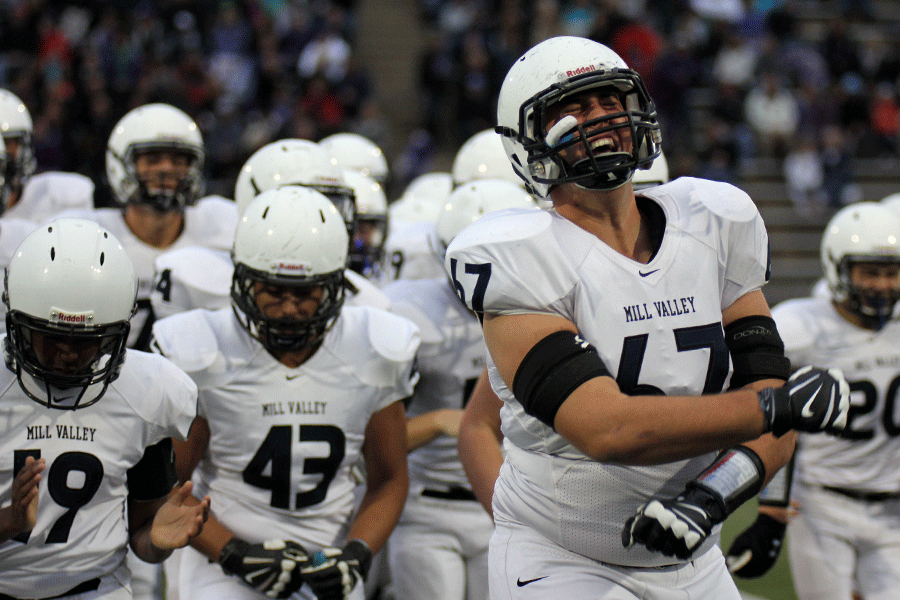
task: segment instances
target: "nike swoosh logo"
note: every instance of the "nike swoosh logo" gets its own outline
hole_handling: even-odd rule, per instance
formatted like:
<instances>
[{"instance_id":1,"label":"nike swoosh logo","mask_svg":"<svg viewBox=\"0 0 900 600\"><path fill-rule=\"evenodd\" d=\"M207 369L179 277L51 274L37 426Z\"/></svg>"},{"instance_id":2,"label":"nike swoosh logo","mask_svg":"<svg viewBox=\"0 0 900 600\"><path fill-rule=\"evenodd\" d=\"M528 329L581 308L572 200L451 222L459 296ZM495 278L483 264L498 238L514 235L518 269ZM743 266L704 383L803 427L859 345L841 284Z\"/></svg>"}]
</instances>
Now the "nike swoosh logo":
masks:
<instances>
[{"instance_id":1,"label":"nike swoosh logo","mask_svg":"<svg viewBox=\"0 0 900 600\"><path fill-rule=\"evenodd\" d=\"M545 577L541 577L524 581L520 580L522 579L517 579L516 583L518 587L522 587L537 581L539 581L546 578L548 576L543 576Z\"/></svg>"},{"instance_id":2,"label":"nike swoosh logo","mask_svg":"<svg viewBox=\"0 0 900 600\"><path fill-rule=\"evenodd\" d=\"M810 409L812 405L815 400L818 393L821 389L822 385L821 383L815 392L814 392L812 396L807 402L804 406L801 411L801 416L804 418L809 418L813 416L813 413Z\"/></svg>"},{"instance_id":3,"label":"nike swoosh logo","mask_svg":"<svg viewBox=\"0 0 900 600\"><path fill-rule=\"evenodd\" d=\"M646 277L660 270L658 269L653 270L648 272L645 272L639 271L639 275L642 277Z\"/></svg>"},{"instance_id":4,"label":"nike swoosh logo","mask_svg":"<svg viewBox=\"0 0 900 600\"><path fill-rule=\"evenodd\" d=\"M301 374L296 374L294 375L286 375L286 379L289 380L291 380L296 379L296 378L301 376Z\"/></svg>"}]
</instances>

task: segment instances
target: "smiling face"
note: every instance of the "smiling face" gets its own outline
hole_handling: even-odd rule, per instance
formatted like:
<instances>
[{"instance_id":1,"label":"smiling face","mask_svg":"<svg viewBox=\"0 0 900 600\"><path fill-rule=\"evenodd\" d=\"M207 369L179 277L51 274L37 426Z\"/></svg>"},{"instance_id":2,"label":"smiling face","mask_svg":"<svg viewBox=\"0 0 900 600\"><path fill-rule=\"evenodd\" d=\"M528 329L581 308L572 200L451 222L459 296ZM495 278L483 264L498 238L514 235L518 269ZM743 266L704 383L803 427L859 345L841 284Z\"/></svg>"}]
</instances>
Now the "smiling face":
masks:
<instances>
[{"instance_id":1,"label":"smiling face","mask_svg":"<svg viewBox=\"0 0 900 600\"><path fill-rule=\"evenodd\" d=\"M600 121L588 125L585 132L588 137L588 145L581 143L574 143L565 147L559 155L570 165L587 158L588 146L595 157L614 152L632 152L631 130L627 125L628 119L619 93L611 87L590 89L567 97L547 108L547 131L567 116L573 117L579 125L600 119ZM568 142L568 136L563 136L561 142ZM621 114L613 118L606 119L607 116Z\"/></svg>"}]
</instances>

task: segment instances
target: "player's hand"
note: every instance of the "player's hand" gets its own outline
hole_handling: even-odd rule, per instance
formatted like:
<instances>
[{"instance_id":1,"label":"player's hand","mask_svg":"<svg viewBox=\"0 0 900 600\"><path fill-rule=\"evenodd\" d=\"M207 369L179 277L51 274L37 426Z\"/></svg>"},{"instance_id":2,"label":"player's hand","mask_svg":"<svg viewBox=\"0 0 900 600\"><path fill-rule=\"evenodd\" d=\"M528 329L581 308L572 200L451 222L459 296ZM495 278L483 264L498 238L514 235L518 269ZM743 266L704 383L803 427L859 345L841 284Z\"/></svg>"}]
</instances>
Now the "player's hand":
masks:
<instances>
[{"instance_id":1,"label":"player's hand","mask_svg":"<svg viewBox=\"0 0 900 600\"><path fill-rule=\"evenodd\" d=\"M781 388L766 388L759 392L760 404L766 419L766 432L770 432L779 437L791 429L808 432L820 432L839 433L846 425L850 404L850 394L849 385L839 369L823 369L807 366L794 373Z\"/></svg>"},{"instance_id":2,"label":"player's hand","mask_svg":"<svg viewBox=\"0 0 900 600\"><path fill-rule=\"evenodd\" d=\"M755 578L760 577L767 573L775 563L783 545L783 539L787 525L765 514L759 514L757 520L735 539L726 555L726 561L730 572L741 578Z\"/></svg>"},{"instance_id":3,"label":"player's hand","mask_svg":"<svg viewBox=\"0 0 900 600\"><path fill-rule=\"evenodd\" d=\"M17 532L13 535L31 530L35 527L37 518L38 499L39 491L38 485L42 478L41 472L45 469L46 462L44 458L36 459L32 456L27 456L25 464L13 480L11 495L11 503L9 511L10 518L10 531Z\"/></svg>"},{"instance_id":4,"label":"player's hand","mask_svg":"<svg viewBox=\"0 0 900 600\"><path fill-rule=\"evenodd\" d=\"M152 545L162 550L169 550L185 547L195 537L200 534L208 517L210 509L210 499L207 495L197 506L185 503L193 490L193 483L189 481L184 484L174 486L166 501L155 514L150 531L150 537Z\"/></svg>"},{"instance_id":5,"label":"player's hand","mask_svg":"<svg viewBox=\"0 0 900 600\"><path fill-rule=\"evenodd\" d=\"M364 579L372 563L372 552L365 543L360 540L351 540L343 549L337 548L325 548L315 554L309 562L300 569L306 583L312 588L318 600L347 600L356 584L360 579Z\"/></svg>"},{"instance_id":6,"label":"player's hand","mask_svg":"<svg viewBox=\"0 0 900 600\"><path fill-rule=\"evenodd\" d=\"M226 574L237 576L254 589L270 598L287 598L302 587L303 579L300 573L300 566L308 561L308 556L304 548L295 542L288 540L273 539L262 543L252 544L235 537L226 544L219 558L219 563Z\"/></svg>"},{"instance_id":7,"label":"player's hand","mask_svg":"<svg viewBox=\"0 0 900 600\"><path fill-rule=\"evenodd\" d=\"M641 507L636 514L627 521L622 532L622 543L627 548L640 544L646 546L649 550L659 552L667 556L675 556L681 559L688 559L709 535L713 527L723 521L726 515L726 508L724 502L718 495L689 483L684 492L674 499L663 500L659 499L652 500Z\"/></svg>"}]
</instances>

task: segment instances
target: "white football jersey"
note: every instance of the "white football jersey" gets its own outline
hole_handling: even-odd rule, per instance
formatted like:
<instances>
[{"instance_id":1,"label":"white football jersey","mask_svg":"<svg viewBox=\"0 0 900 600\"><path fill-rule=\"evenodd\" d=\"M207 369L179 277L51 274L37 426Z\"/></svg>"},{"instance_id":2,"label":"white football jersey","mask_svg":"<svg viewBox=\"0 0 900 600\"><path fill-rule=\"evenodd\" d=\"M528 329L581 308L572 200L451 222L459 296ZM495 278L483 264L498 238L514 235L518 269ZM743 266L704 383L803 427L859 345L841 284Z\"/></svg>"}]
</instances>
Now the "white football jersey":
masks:
<instances>
[{"instance_id":1,"label":"white football jersey","mask_svg":"<svg viewBox=\"0 0 900 600\"><path fill-rule=\"evenodd\" d=\"M649 264L638 263L616 252L593 235L552 211L506 210L487 215L458 235L447 249L446 268L467 304L477 311L502 314L543 313L563 316L576 324L582 337L597 348L598 354L625 393L687 395L721 392L729 384L731 365L722 327L722 310L747 293L760 289L767 279L768 237L755 205L745 193L728 184L685 178L640 192L662 208L666 222L661 246ZM493 496L495 520L506 519L526 523L545 537L574 552L608 563L644 567L672 564L678 560L638 547L626 550L621 543L621 527L652 496L675 496L714 460L712 453L673 463L643 467L593 462L542 422L526 414L487 357L493 390L505 401L501 416L508 454ZM694 555L700 555L718 539L717 529Z\"/></svg>"},{"instance_id":2,"label":"white football jersey","mask_svg":"<svg viewBox=\"0 0 900 600\"><path fill-rule=\"evenodd\" d=\"M809 365L840 368L850 384L851 406L847 425L841 437L800 434L796 462L796 477L805 483L871 491L900 492L900 411L897 404L900 397L900 322L893 320L878 332L854 326L841 316L828 299L814 297L787 301L773 308L772 312L793 368Z\"/></svg>"},{"instance_id":3,"label":"white football jersey","mask_svg":"<svg viewBox=\"0 0 900 600\"><path fill-rule=\"evenodd\" d=\"M354 505L355 481L350 470L360 457L366 427L371 415L392 403L410 396L417 379L413 366L420 338L416 326L406 319L367 307L345 307L313 357L294 370L277 361L241 327L231 309L216 311L195 310L158 321L154 327L154 338L159 350L193 377L200 391L198 414L208 420L211 432L209 447L198 467L202 487L197 494L210 493L216 517L240 537L254 542L272 538L294 539L313 548L337 544L345 534Z\"/></svg>"},{"instance_id":4,"label":"white football jersey","mask_svg":"<svg viewBox=\"0 0 900 600\"><path fill-rule=\"evenodd\" d=\"M122 210L118 208L107 208L90 211L70 211L62 216L90 219L97 222L109 230L121 241L133 263L138 281L137 310L132 319L128 343L130 347L147 348L152 325L155 318L151 301L151 294L155 286L155 261L162 253L189 246L202 246L216 250L229 252L233 244L238 217L235 203L219 196L208 196L185 209L184 228L181 234L172 245L165 249L156 248L145 243L135 236L125 222Z\"/></svg>"},{"instance_id":5,"label":"white football jersey","mask_svg":"<svg viewBox=\"0 0 900 600\"><path fill-rule=\"evenodd\" d=\"M231 305L231 289L234 266L229 252L197 246L189 246L166 251L155 259L156 283L151 291L150 300L156 319L198 308L217 310ZM383 310L390 310L390 301L378 287L361 275L347 269L344 274L349 284L345 299L345 306L369 306Z\"/></svg>"},{"instance_id":6,"label":"white football jersey","mask_svg":"<svg viewBox=\"0 0 900 600\"><path fill-rule=\"evenodd\" d=\"M45 172L28 178L16 203L2 215L2 219L22 219L40 224L51 219L63 212L73 210L90 210L94 209L93 198L95 186L91 179L81 174L64 172Z\"/></svg>"},{"instance_id":7,"label":"white football jersey","mask_svg":"<svg viewBox=\"0 0 900 600\"><path fill-rule=\"evenodd\" d=\"M385 271L387 280L410 279L431 279L445 276L442 263L432 248L436 238L434 222L391 222L390 231L385 244Z\"/></svg>"},{"instance_id":8,"label":"white football jersey","mask_svg":"<svg viewBox=\"0 0 900 600\"><path fill-rule=\"evenodd\" d=\"M486 348L479 320L458 300L445 276L439 279L394 282L382 290L392 299L392 312L412 320L419 328L422 339L417 358L420 379L407 412L409 418L440 409L462 409L485 365ZM417 496L426 488L445 490L451 487L471 488L458 456L456 438L448 436L441 436L409 454L410 495Z\"/></svg>"},{"instance_id":9,"label":"white football jersey","mask_svg":"<svg viewBox=\"0 0 900 600\"><path fill-rule=\"evenodd\" d=\"M15 597L54 596L72 589L73 576L84 580L112 573L125 559L128 540L126 509L128 470L139 462L146 448L168 437L185 438L196 414L197 388L188 377L165 358L129 349L120 375L95 404L75 411L50 409L26 397L13 373L4 367L0 374L0 506L10 505L13 477L28 455L47 460L39 490L37 524L31 532L0 544L0 590Z\"/></svg>"}]
</instances>

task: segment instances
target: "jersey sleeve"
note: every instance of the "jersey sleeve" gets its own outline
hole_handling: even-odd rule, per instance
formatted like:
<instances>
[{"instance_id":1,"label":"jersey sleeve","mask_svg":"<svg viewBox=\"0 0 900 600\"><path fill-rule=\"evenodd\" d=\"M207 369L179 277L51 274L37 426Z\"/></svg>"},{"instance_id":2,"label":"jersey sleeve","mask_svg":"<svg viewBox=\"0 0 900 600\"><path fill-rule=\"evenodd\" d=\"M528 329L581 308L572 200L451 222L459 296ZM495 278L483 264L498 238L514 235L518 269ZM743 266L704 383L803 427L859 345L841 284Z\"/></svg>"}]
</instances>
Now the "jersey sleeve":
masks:
<instances>
[{"instance_id":1,"label":"jersey sleeve","mask_svg":"<svg viewBox=\"0 0 900 600\"><path fill-rule=\"evenodd\" d=\"M587 253L587 245L577 243L582 236L578 232L562 246L559 237L559 228L574 225L560 222L562 218L540 210L502 210L486 216L456 236L448 248L445 259L445 267L456 289L456 293L469 309L477 313L510 314L541 313L553 313L572 318L568 298L576 287L578 279L576 267Z\"/></svg>"}]
</instances>

